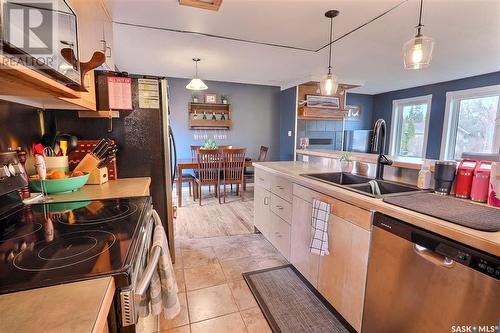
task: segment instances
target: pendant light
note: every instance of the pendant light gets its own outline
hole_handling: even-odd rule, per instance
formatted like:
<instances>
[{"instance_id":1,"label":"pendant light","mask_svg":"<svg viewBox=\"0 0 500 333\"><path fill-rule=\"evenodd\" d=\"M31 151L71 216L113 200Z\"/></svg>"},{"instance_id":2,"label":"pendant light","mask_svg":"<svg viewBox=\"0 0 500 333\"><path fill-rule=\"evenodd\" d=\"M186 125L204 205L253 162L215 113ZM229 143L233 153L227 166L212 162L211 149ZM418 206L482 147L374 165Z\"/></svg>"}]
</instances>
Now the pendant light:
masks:
<instances>
[{"instance_id":1,"label":"pendant light","mask_svg":"<svg viewBox=\"0 0 500 333\"><path fill-rule=\"evenodd\" d=\"M322 95L333 95L337 93L338 86L338 82L336 77L331 73L332 51L333 25L333 18L339 15L339 10L330 10L325 13L326 17L330 19L330 27L329 50L329 54L328 73L322 79L320 83L320 89Z\"/></svg>"},{"instance_id":2,"label":"pendant light","mask_svg":"<svg viewBox=\"0 0 500 333\"><path fill-rule=\"evenodd\" d=\"M191 90L204 90L208 89L207 85L200 79L198 78L197 65L200 60L199 58L194 58L192 59L195 63L195 76L189 83L186 87L186 89Z\"/></svg>"},{"instance_id":3,"label":"pendant light","mask_svg":"<svg viewBox=\"0 0 500 333\"><path fill-rule=\"evenodd\" d=\"M416 25L417 32L414 38L406 42L403 47L404 65L405 69L419 69L424 68L429 66L432 56L433 49L435 43L433 38L426 36L422 35L421 30L423 26L422 23L423 1L424 0L420 0L420 4L419 19L417 27Z\"/></svg>"}]
</instances>

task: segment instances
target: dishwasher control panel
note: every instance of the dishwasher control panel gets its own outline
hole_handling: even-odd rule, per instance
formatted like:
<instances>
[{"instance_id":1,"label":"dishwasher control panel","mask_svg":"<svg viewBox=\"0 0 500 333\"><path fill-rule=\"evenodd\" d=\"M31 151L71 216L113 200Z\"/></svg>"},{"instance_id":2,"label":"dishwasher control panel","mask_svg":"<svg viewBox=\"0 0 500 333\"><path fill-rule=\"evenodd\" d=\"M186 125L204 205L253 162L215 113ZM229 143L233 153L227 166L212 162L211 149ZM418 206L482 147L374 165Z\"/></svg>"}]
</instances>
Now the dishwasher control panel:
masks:
<instances>
[{"instance_id":1,"label":"dishwasher control panel","mask_svg":"<svg viewBox=\"0 0 500 333\"><path fill-rule=\"evenodd\" d=\"M469 246L426 230L417 227L407 223L377 212L374 216L374 226L403 238L417 245L455 262L464 265L498 280L500 280L500 258L490 254L485 253Z\"/></svg>"}]
</instances>

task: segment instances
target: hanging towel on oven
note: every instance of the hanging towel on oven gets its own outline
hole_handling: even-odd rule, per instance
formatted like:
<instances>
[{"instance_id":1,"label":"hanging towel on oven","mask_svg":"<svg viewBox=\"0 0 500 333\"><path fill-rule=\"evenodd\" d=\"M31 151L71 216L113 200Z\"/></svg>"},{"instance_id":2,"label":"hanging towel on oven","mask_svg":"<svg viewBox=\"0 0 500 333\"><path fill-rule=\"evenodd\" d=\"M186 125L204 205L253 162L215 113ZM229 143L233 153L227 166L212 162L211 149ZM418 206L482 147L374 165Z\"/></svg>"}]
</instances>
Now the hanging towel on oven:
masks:
<instances>
[{"instance_id":1,"label":"hanging towel on oven","mask_svg":"<svg viewBox=\"0 0 500 333\"><path fill-rule=\"evenodd\" d=\"M311 228L311 240L309 248L311 253L323 256L329 255L328 246L328 224L331 207L330 204L324 202L317 199L313 199L312 207Z\"/></svg>"},{"instance_id":2,"label":"hanging towel on oven","mask_svg":"<svg viewBox=\"0 0 500 333\"><path fill-rule=\"evenodd\" d=\"M160 219L156 211L152 211L155 223L153 235L152 249L159 246L161 249L161 254L158 263L157 269L154 273L150 283L149 289L145 296L140 303L139 316L144 317L149 315L149 308L151 308L151 314L158 315L163 311L164 317L168 320L172 319L180 313L180 303L177 295L178 291L175 275L168 247L168 243L166 235ZM150 252L152 256L153 251Z\"/></svg>"}]
</instances>

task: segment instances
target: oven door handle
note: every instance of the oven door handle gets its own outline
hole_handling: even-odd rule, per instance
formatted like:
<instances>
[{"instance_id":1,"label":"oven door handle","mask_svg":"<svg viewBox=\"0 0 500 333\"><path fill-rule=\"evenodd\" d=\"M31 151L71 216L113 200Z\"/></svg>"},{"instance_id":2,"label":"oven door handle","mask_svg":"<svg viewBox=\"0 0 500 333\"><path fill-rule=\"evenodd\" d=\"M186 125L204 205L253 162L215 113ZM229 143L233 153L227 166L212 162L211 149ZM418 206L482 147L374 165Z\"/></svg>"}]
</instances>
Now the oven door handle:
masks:
<instances>
[{"instance_id":1,"label":"oven door handle","mask_svg":"<svg viewBox=\"0 0 500 333\"><path fill-rule=\"evenodd\" d=\"M157 269L162 250L161 246L156 245L153 249L152 259L147 266L142 277L137 285L135 291L135 295L136 299L138 298L142 298L148 289L155 271Z\"/></svg>"}]
</instances>

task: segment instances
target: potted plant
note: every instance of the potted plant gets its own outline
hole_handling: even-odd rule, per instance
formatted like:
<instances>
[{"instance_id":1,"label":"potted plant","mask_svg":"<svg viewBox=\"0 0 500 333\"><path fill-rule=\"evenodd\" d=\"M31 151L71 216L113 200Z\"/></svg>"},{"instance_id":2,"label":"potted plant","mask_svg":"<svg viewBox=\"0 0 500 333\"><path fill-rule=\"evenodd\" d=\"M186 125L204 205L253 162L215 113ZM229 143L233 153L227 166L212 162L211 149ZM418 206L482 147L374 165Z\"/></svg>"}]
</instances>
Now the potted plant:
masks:
<instances>
[{"instance_id":1,"label":"potted plant","mask_svg":"<svg viewBox=\"0 0 500 333\"><path fill-rule=\"evenodd\" d=\"M198 103L198 95L196 93L192 93L191 98L192 96L192 102L194 103Z\"/></svg>"},{"instance_id":2,"label":"potted plant","mask_svg":"<svg viewBox=\"0 0 500 333\"><path fill-rule=\"evenodd\" d=\"M221 95L221 98L222 104L229 104L230 96L226 95Z\"/></svg>"},{"instance_id":3,"label":"potted plant","mask_svg":"<svg viewBox=\"0 0 500 333\"><path fill-rule=\"evenodd\" d=\"M351 173L353 169L353 161L350 160L350 153L348 152L345 153L340 156L341 171L347 173Z\"/></svg>"},{"instance_id":4,"label":"potted plant","mask_svg":"<svg viewBox=\"0 0 500 333\"><path fill-rule=\"evenodd\" d=\"M211 139L207 139L204 143L201 149L217 149L218 147L218 146L215 140Z\"/></svg>"}]
</instances>

